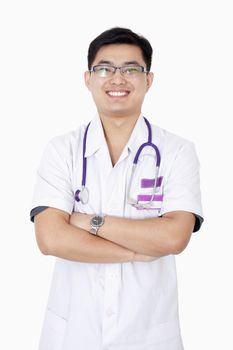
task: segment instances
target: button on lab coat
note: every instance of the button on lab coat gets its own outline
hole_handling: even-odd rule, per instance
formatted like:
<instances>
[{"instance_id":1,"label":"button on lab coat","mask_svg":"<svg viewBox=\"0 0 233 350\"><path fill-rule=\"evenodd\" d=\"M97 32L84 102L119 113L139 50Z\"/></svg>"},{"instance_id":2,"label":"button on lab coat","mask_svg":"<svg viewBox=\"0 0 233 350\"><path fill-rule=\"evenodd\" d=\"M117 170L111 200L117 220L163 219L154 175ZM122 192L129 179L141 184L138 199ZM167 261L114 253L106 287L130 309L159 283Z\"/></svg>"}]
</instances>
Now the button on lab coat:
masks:
<instances>
[{"instance_id":1,"label":"button on lab coat","mask_svg":"<svg viewBox=\"0 0 233 350\"><path fill-rule=\"evenodd\" d=\"M172 254L150 262L102 263L90 263L78 262L57 258L56 262L40 341L39 350L183 350L179 323L175 259ZM160 181L156 194L157 199L151 208L139 210L127 203L127 195L133 160L139 146L148 140L148 131L142 115L138 119L130 138L117 163L113 168L100 119L97 115L91 122L88 133L86 150L87 164L87 178L86 183L90 193L89 202L85 205L74 200L74 192L81 187L83 138L85 125L75 131L52 139L45 149L38 171L32 207L46 206L61 209L70 214L74 211L90 214L98 213L129 218L142 218L156 217L175 210L182 210L194 213L197 217L195 230L199 229L202 215L199 180L199 165L193 144L152 124L153 140L161 152ZM151 192L151 188L141 183L149 183L154 176L154 150L147 147L140 157L137 171L130 190L130 196L136 199Z\"/></svg>"}]
</instances>

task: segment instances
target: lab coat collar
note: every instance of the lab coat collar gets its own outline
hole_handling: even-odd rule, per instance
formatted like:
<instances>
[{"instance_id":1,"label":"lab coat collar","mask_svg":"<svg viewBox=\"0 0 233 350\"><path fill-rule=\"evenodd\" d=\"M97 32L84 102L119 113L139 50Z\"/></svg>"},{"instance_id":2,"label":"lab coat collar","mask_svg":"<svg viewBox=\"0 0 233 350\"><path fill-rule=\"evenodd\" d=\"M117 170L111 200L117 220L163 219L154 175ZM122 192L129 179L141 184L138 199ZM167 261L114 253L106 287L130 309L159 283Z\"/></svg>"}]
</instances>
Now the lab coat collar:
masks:
<instances>
[{"instance_id":1,"label":"lab coat collar","mask_svg":"<svg viewBox=\"0 0 233 350\"><path fill-rule=\"evenodd\" d=\"M131 135L125 147L125 149L127 149L131 152L136 153L138 149L141 145L142 144L148 141L148 130L142 114L141 114L138 119L135 125Z\"/></svg>"},{"instance_id":2,"label":"lab coat collar","mask_svg":"<svg viewBox=\"0 0 233 350\"><path fill-rule=\"evenodd\" d=\"M106 141L103 128L102 125L99 115L96 115L92 120L89 127L87 137L86 149L85 153L85 157L87 157L91 156L100 149L101 146L106 144Z\"/></svg>"},{"instance_id":3,"label":"lab coat collar","mask_svg":"<svg viewBox=\"0 0 233 350\"><path fill-rule=\"evenodd\" d=\"M99 115L96 115L92 120L89 127L86 147L85 158L91 156L96 152L103 146L107 145L102 124ZM148 142L148 132L146 124L141 113L135 125L131 135L122 153L124 157L130 152L128 151L135 153L142 143Z\"/></svg>"}]
</instances>

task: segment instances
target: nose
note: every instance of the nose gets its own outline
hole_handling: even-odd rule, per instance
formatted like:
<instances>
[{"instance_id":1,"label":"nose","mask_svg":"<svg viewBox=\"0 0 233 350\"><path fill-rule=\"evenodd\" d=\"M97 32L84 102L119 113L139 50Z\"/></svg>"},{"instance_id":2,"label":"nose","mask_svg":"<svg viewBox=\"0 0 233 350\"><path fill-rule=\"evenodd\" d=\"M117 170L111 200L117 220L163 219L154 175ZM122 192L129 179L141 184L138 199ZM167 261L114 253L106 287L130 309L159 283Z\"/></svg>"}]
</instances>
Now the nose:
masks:
<instances>
[{"instance_id":1,"label":"nose","mask_svg":"<svg viewBox=\"0 0 233 350\"><path fill-rule=\"evenodd\" d=\"M120 84L124 84L125 82L125 78L121 72L119 68L117 68L111 79L111 83Z\"/></svg>"}]
</instances>

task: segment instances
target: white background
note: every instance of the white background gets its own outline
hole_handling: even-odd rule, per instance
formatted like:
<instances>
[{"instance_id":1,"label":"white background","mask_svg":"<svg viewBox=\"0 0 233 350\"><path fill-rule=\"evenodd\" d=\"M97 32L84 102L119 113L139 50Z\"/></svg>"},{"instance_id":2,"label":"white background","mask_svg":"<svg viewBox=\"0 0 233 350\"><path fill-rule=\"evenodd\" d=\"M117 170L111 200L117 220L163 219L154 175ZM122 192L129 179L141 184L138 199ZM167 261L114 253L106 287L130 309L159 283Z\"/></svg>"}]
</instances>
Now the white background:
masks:
<instances>
[{"instance_id":1,"label":"white background","mask_svg":"<svg viewBox=\"0 0 233 350\"><path fill-rule=\"evenodd\" d=\"M167 1L107 1L87 2L51 0L23 0L19 1L3 0L0 6L0 77L1 99L0 103L1 127L1 192L0 294L1 349L13 349L36 350L48 294L54 261L53 257L45 257L39 252L34 238L33 225L28 220L36 171L42 152L50 138L75 128L91 119L95 110L89 93L84 86L83 73L86 68L86 57L89 42L103 31L114 26L126 26L148 38L154 49L153 70L155 74L155 81L144 103L144 113L152 122L195 142L201 165L201 181L205 222L200 232L193 235L188 247L177 259L181 327L186 350L233 349L232 328L232 217L232 152L233 148L230 121L232 117L232 86L233 79L232 18L231 1L185 0Z\"/></svg>"}]
</instances>

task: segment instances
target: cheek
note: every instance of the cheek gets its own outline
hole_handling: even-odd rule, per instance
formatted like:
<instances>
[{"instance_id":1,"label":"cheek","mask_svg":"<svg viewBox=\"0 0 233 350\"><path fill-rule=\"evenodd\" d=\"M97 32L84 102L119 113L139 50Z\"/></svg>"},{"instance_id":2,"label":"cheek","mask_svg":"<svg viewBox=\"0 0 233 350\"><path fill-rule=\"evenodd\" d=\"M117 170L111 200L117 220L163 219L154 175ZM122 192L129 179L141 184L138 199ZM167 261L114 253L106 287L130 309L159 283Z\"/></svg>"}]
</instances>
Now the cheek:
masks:
<instances>
[{"instance_id":1,"label":"cheek","mask_svg":"<svg viewBox=\"0 0 233 350\"><path fill-rule=\"evenodd\" d=\"M134 92L135 98L137 98L139 100L143 100L147 91L147 86L143 84L144 85L140 84L142 85L135 86L135 88Z\"/></svg>"},{"instance_id":2,"label":"cheek","mask_svg":"<svg viewBox=\"0 0 233 350\"><path fill-rule=\"evenodd\" d=\"M97 100L101 98L101 94L103 97L103 91L102 84L97 84L96 82L93 86L93 84L91 84L89 89L92 95L94 100Z\"/></svg>"},{"instance_id":3,"label":"cheek","mask_svg":"<svg viewBox=\"0 0 233 350\"><path fill-rule=\"evenodd\" d=\"M94 92L90 92L92 93L92 97L95 103L95 104L99 105L99 104L101 100L99 95L96 91Z\"/></svg>"},{"instance_id":4,"label":"cheek","mask_svg":"<svg viewBox=\"0 0 233 350\"><path fill-rule=\"evenodd\" d=\"M136 82L135 81L134 87L135 91L139 94L141 95L145 94L148 89L149 85L148 87L148 83L146 79L145 80L143 79L144 80L140 80Z\"/></svg>"},{"instance_id":5,"label":"cheek","mask_svg":"<svg viewBox=\"0 0 233 350\"><path fill-rule=\"evenodd\" d=\"M91 77L89 81L89 89L92 93L97 91L101 89L101 86L104 84L99 80L93 78L95 77Z\"/></svg>"}]
</instances>

